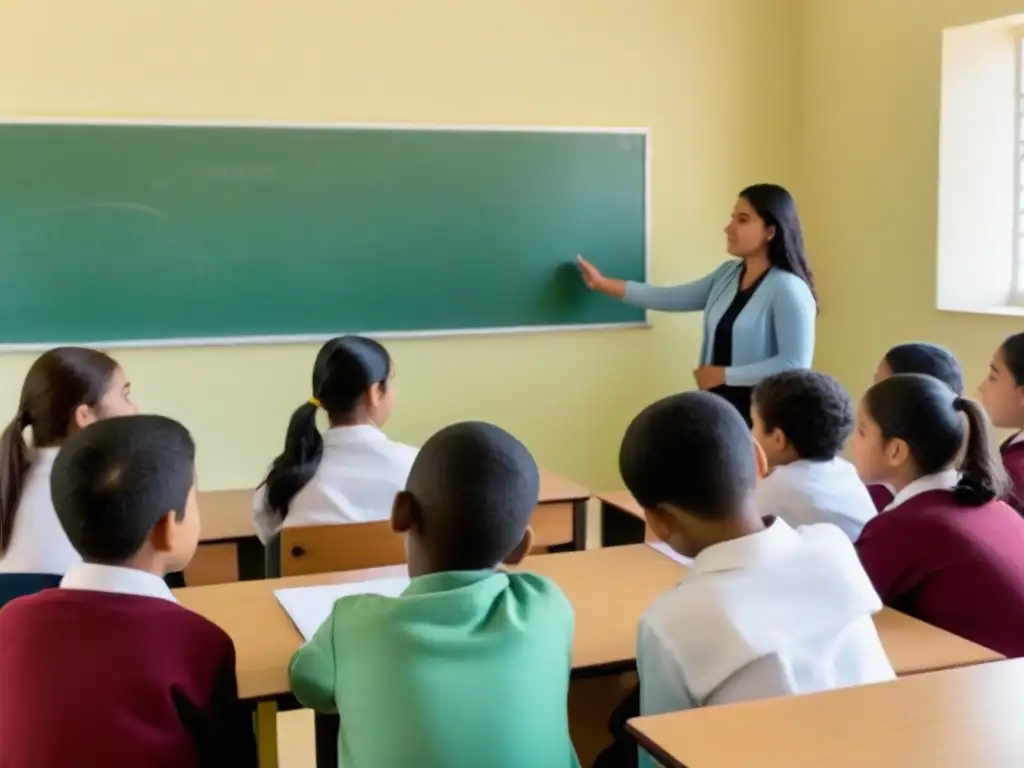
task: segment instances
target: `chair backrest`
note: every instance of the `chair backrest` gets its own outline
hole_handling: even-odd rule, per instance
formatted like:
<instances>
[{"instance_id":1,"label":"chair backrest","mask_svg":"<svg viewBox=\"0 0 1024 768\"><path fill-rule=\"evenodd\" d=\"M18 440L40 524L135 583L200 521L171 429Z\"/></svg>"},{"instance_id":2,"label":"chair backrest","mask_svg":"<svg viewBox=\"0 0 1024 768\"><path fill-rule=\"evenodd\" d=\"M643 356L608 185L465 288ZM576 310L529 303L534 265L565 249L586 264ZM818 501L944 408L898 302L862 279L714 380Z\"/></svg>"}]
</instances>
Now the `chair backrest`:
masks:
<instances>
[{"instance_id":1,"label":"chair backrest","mask_svg":"<svg viewBox=\"0 0 1024 768\"><path fill-rule=\"evenodd\" d=\"M290 576L362 569L406 563L406 554L404 537L393 532L389 521L382 522L338 524L318 526L285 527L280 530L281 576Z\"/></svg>"},{"instance_id":2,"label":"chair backrest","mask_svg":"<svg viewBox=\"0 0 1024 768\"><path fill-rule=\"evenodd\" d=\"M16 598L36 593L45 589L59 586L62 577L58 575L33 573L1 573L0 578L0 609Z\"/></svg>"}]
</instances>

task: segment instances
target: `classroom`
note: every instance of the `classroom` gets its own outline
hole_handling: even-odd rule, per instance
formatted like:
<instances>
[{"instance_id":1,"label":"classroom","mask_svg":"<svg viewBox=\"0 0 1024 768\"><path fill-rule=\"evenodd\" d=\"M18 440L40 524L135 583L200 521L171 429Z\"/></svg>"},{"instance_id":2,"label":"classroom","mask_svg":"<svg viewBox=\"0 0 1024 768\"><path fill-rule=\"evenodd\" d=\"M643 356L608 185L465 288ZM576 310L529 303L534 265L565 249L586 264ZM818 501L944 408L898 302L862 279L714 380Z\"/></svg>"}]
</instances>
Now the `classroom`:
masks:
<instances>
[{"instance_id":1,"label":"classroom","mask_svg":"<svg viewBox=\"0 0 1024 768\"><path fill-rule=\"evenodd\" d=\"M385 432L396 443L419 447L448 425L479 420L500 426L528 448L539 470L534 549L522 569L540 574L564 592L575 614L567 720L580 766L608 757L610 717L637 682L637 624L648 607L683 580L693 562L657 540L621 469L620 446L635 417L654 402L685 391L734 385L726 373L706 386L693 369L718 366L701 312L635 311L601 292L639 306L628 288L586 286L574 262L579 252L616 277L657 286L688 285L725 262L723 231L740 191L763 182L782 185L796 201L816 302L809 330L814 370L831 376L859 404L886 350L906 342L929 342L953 353L963 373L963 397L975 399L1000 344L1024 330L1020 110L1024 3L1001 0L548 0L332 0L162 3L97 0L87 3L12 1L0 6L0 161L0 208L13 205L17 153L3 147L4 136L23 139L42 126L168 127L222 126L228 133L197 148L195 157L256 128L362 127L513 134L571 142L612 136L639 154L641 209L621 218L625 232L643 217L640 244L619 261L585 244L565 252L543 307L580 306L580 322L538 331L500 320L472 332L436 333L407 324L381 340L391 358L395 402ZM341 585L408 577L405 548L375 531L330 575L316 564L334 539L303 538L301 526L283 530L275 580L252 528L252 500L298 406L323 402L309 387L313 361L328 336L314 321L331 318L331 284L320 260L280 257L280 273L235 273L222 265L219 277L292 308L302 306L304 285L319 298L311 332L252 333L257 343L201 343L202 332L151 334L126 346L103 345L129 377L138 409L183 423L195 443L196 488L202 522L199 551L175 593L179 603L217 624L235 644L239 691L255 724L257 765L297 768L338 764L338 725L301 706L290 687L289 662L305 640L273 594L277 588ZM731 768L756 760L765 765L1015 765L1024 742L1004 715L1023 697L1024 661L915 617L883 596L872 620L895 681L628 720L621 734L635 755L637 743L666 767ZM470 297L475 287L526 274L543 257L515 252L518 231L535 234L525 217L496 232L493 252L473 252L461 274L439 248L373 263L395 306L486 307ZM106 261L93 275L54 227L68 271L52 275L52 297L65 296L75 280L110 296L122 285L165 282L159 265ZM27 373L46 346L0 327L0 407L14 417ZM181 311L174 320L274 317L270 303L246 307L197 282L180 281ZM361 326L363 285L338 290L338 311L353 333L382 330ZM0 252L17 245L26 217L0 209ZM108 145L112 180L131 180L131 163L118 167L119 138ZM281 231L261 220L249 232L256 249ZM19 286L19 265L5 255L1 282ZM573 167L565 144L558 143L551 168ZM335 174L343 164L327 160L300 172ZM28 307L34 294L14 288L7 301ZM320 218L296 212L297 221L343 221L325 208ZM992 441L1008 440L1017 429L995 425ZM507 298L510 311L527 313L528 301ZM595 144L584 157L619 157ZM80 164L66 178L81 179L93 165ZM105 211L107 226L132 212ZM928 711L917 721L902 715L920 706ZM0 727L12 713L0 700ZM628 171L608 171L609 186Z\"/></svg>"}]
</instances>

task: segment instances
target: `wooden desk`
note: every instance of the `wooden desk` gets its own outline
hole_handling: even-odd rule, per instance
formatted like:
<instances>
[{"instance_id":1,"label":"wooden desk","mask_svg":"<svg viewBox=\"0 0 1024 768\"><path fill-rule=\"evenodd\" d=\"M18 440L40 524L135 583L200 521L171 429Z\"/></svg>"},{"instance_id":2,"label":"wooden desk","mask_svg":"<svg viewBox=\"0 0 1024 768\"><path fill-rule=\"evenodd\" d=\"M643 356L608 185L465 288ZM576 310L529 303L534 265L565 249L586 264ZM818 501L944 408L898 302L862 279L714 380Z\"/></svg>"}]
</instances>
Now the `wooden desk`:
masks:
<instances>
[{"instance_id":1,"label":"wooden desk","mask_svg":"<svg viewBox=\"0 0 1024 768\"><path fill-rule=\"evenodd\" d=\"M918 766L933 768L1017 768L1024 763L1024 729L1020 725L1020 713L1024 708L1024 659L938 672L890 682L812 695L765 700L636 719L629 723L629 731L667 768L745 768L755 765L767 768L900 768Z\"/></svg>"},{"instance_id":2,"label":"wooden desk","mask_svg":"<svg viewBox=\"0 0 1024 768\"><path fill-rule=\"evenodd\" d=\"M596 498L600 501L601 531L601 547L618 546L641 543L655 538L647 529L644 511L626 489L596 494Z\"/></svg>"},{"instance_id":3,"label":"wooden desk","mask_svg":"<svg viewBox=\"0 0 1024 768\"><path fill-rule=\"evenodd\" d=\"M265 578L264 550L255 533L252 518L252 500L254 491L250 489L199 492L197 499L202 520L201 545L207 550L233 545L237 566L237 578L244 581ZM578 484L542 469L539 504L531 521L535 534L536 544L543 547L564 546L577 550L585 549L587 532L587 503L591 494ZM210 554L201 550L198 559Z\"/></svg>"}]
</instances>

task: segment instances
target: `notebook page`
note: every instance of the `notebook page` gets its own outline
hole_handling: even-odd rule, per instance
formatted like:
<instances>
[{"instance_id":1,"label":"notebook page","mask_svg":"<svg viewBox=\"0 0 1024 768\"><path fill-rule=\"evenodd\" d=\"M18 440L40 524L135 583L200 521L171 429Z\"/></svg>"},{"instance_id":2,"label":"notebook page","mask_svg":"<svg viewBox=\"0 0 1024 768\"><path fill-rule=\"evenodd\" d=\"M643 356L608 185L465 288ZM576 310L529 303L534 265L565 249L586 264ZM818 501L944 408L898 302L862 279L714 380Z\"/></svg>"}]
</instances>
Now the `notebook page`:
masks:
<instances>
[{"instance_id":1,"label":"notebook page","mask_svg":"<svg viewBox=\"0 0 1024 768\"><path fill-rule=\"evenodd\" d=\"M661 541L647 542L649 546L660 553L681 564L688 567L692 565L693 559L681 555L676 552L667 544Z\"/></svg>"},{"instance_id":2,"label":"notebook page","mask_svg":"<svg viewBox=\"0 0 1024 768\"><path fill-rule=\"evenodd\" d=\"M319 627L328 617L336 600L342 597L361 594L376 594L395 598L404 591L411 581L406 577L337 584L279 589L274 592L275 597L305 640L309 641Z\"/></svg>"}]
</instances>

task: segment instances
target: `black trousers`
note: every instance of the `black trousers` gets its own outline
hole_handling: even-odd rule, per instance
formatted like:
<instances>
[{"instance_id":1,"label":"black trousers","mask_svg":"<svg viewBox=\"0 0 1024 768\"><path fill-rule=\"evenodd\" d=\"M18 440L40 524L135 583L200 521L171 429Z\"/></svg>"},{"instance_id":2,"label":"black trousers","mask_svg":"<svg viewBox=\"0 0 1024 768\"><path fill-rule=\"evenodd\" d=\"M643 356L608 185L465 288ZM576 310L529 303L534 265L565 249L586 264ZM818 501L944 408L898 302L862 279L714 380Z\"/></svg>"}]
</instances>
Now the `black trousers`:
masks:
<instances>
[{"instance_id":1,"label":"black trousers","mask_svg":"<svg viewBox=\"0 0 1024 768\"><path fill-rule=\"evenodd\" d=\"M613 744L604 750L598 757L594 764L593 768L638 768L638 749L636 743L626 732L626 722L640 715L640 689L638 684L626 697L613 712L609 719L608 727L613 739Z\"/></svg>"}]
</instances>

